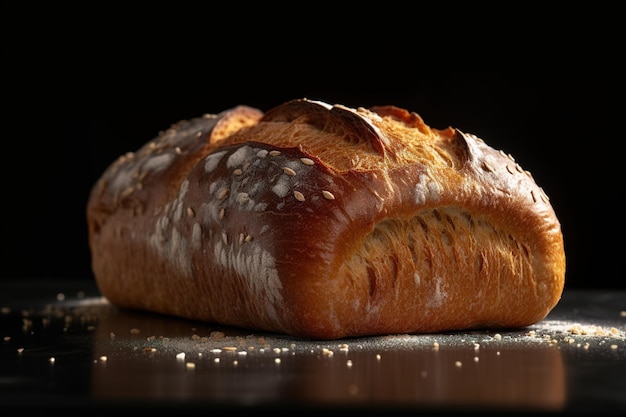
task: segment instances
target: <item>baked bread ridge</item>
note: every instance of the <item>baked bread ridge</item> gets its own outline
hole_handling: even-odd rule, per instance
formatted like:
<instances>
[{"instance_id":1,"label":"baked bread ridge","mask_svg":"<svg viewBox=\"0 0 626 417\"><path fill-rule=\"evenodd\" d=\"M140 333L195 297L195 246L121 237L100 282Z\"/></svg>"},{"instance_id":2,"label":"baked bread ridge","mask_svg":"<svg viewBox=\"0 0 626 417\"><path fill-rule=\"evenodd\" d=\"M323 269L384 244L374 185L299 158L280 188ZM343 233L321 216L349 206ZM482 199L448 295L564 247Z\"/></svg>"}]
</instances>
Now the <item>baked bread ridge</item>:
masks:
<instances>
[{"instance_id":1,"label":"baked bread ridge","mask_svg":"<svg viewBox=\"0 0 626 417\"><path fill-rule=\"evenodd\" d=\"M93 272L102 294L115 304L200 320L308 338L326 339L381 334L451 331L472 328L502 328L527 326L544 318L559 301L564 285L565 256L560 224L545 193L511 156L492 148L475 136L452 128L432 129L416 114L390 105L356 109L299 98L265 112L245 106L175 124L136 152L123 156L107 168L92 190L87 209Z\"/></svg>"}]
</instances>

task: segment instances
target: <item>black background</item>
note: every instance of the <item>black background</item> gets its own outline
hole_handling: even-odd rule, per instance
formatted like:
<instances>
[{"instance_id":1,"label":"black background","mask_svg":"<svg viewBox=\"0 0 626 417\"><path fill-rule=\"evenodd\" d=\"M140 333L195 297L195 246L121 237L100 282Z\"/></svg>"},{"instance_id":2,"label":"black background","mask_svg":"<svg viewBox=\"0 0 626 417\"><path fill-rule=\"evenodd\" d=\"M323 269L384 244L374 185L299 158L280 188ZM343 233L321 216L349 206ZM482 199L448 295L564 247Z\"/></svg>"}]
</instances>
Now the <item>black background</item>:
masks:
<instances>
[{"instance_id":1,"label":"black background","mask_svg":"<svg viewBox=\"0 0 626 417\"><path fill-rule=\"evenodd\" d=\"M239 10L152 10L133 13L127 10L20 10L10 14L4 51L3 216L3 277L35 277L92 279L86 227L86 204L90 188L108 165L121 154L136 149L175 122L243 104L266 110L287 100L304 97L356 107L390 103L418 113L433 128L453 126L482 137L487 143L514 156L550 197L564 232L567 261L566 287L579 288L623 288L624 229L622 196L625 189L622 151L624 114L623 53L617 9L564 10L522 9L480 11L454 8L421 12L381 5L370 11L360 6L343 15L329 5L313 10L283 10L279 18L266 5L255 11L241 5Z\"/></svg>"}]
</instances>

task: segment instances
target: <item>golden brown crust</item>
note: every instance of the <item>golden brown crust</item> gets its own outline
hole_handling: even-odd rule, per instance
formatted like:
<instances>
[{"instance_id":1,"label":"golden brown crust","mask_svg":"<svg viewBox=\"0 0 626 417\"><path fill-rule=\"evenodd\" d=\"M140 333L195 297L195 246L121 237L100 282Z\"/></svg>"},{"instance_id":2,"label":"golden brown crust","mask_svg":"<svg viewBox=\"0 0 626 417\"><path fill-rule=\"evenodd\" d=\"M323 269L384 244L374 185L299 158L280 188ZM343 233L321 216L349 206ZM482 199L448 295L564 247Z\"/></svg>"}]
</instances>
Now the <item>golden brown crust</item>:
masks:
<instances>
[{"instance_id":1,"label":"golden brown crust","mask_svg":"<svg viewBox=\"0 0 626 417\"><path fill-rule=\"evenodd\" d=\"M243 106L225 112L178 123L133 154L127 154L111 165L93 188L88 204L89 237L94 275L103 294L116 304L185 317L310 338L329 339L352 336L526 326L543 319L560 299L565 276L565 257L560 224L544 192L513 158L486 145L481 139L452 128L430 129L418 115L389 105L358 110L304 99L285 103L265 113Z\"/></svg>"}]
</instances>

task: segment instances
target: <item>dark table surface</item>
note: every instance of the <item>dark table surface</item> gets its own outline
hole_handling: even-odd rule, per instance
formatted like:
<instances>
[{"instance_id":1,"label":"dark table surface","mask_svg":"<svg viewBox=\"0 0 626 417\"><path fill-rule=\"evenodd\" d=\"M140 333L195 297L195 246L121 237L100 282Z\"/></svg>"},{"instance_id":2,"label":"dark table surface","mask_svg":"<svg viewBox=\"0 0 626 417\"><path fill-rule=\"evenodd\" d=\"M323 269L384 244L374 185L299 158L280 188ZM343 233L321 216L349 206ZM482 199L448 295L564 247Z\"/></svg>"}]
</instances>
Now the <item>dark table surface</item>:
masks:
<instances>
[{"instance_id":1,"label":"dark table surface","mask_svg":"<svg viewBox=\"0 0 626 417\"><path fill-rule=\"evenodd\" d=\"M325 341L302 340L275 334L260 333L141 312L116 309L101 298L94 283L87 280L5 280L0 285L0 320L3 339L0 352L0 409L4 416L28 410L111 411L139 409L153 412L247 410L285 410L305 414L339 410L413 414L458 412L567 414L571 413L610 414L626 413L626 290L566 290L559 304L545 320L527 328L507 331L480 331L417 335L406 334Z\"/></svg>"}]
</instances>

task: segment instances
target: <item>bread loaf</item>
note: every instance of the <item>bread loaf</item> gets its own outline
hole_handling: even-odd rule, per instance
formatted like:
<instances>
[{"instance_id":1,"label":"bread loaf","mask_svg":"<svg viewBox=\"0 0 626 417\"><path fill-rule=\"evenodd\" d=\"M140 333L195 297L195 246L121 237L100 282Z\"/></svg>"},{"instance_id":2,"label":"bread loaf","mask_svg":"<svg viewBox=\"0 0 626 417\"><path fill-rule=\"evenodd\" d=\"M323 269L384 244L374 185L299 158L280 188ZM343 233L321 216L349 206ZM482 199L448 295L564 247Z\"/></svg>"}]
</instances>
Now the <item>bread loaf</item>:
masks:
<instances>
[{"instance_id":1,"label":"bread loaf","mask_svg":"<svg viewBox=\"0 0 626 417\"><path fill-rule=\"evenodd\" d=\"M494 149L475 136L451 127L441 129L429 128L418 114L391 105L357 109L299 98L264 112L246 105L176 123L133 153L125 154L111 164L94 185L87 204L87 220L93 273L102 295L116 305L248 329L322 340L371 335L524 327L542 320L560 300L565 279L565 255L561 226L545 193L509 154Z\"/></svg>"}]
</instances>

